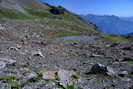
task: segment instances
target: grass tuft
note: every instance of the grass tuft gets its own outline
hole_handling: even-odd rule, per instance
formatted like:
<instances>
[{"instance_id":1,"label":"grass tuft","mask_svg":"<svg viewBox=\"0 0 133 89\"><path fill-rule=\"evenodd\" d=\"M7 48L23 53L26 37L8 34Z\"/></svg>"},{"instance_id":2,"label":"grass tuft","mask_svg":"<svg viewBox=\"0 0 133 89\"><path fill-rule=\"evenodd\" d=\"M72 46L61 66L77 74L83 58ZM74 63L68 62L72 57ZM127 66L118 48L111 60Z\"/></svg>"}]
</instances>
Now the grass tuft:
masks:
<instances>
[{"instance_id":1,"label":"grass tuft","mask_svg":"<svg viewBox=\"0 0 133 89\"><path fill-rule=\"evenodd\" d=\"M128 64L133 64L133 61L128 61Z\"/></svg>"},{"instance_id":2,"label":"grass tuft","mask_svg":"<svg viewBox=\"0 0 133 89\"><path fill-rule=\"evenodd\" d=\"M71 76L76 79L80 79L80 75L79 74L75 74Z\"/></svg>"},{"instance_id":3,"label":"grass tuft","mask_svg":"<svg viewBox=\"0 0 133 89\"><path fill-rule=\"evenodd\" d=\"M18 80L20 79L15 76L0 76L0 80Z\"/></svg>"},{"instance_id":4,"label":"grass tuft","mask_svg":"<svg viewBox=\"0 0 133 89\"><path fill-rule=\"evenodd\" d=\"M121 36L111 35L104 35L106 34L102 35L102 38L111 40L117 42L126 42L129 41L125 38Z\"/></svg>"},{"instance_id":5,"label":"grass tuft","mask_svg":"<svg viewBox=\"0 0 133 89\"><path fill-rule=\"evenodd\" d=\"M18 12L6 11L0 11L0 18L4 18L15 19L29 19L30 17L25 15L22 13Z\"/></svg>"}]
</instances>

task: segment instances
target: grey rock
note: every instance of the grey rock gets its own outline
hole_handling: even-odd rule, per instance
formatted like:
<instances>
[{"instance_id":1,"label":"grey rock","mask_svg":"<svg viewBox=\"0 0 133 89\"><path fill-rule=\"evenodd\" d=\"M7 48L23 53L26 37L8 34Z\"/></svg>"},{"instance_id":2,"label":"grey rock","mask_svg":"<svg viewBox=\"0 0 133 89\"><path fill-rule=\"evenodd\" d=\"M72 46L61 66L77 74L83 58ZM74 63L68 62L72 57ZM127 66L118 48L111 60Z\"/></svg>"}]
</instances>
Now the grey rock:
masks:
<instances>
[{"instance_id":1,"label":"grey rock","mask_svg":"<svg viewBox=\"0 0 133 89\"><path fill-rule=\"evenodd\" d=\"M121 62L129 61L133 61L133 58L128 57L124 57L122 61L121 59Z\"/></svg>"},{"instance_id":2,"label":"grey rock","mask_svg":"<svg viewBox=\"0 0 133 89\"><path fill-rule=\"evenodd\" d=\"M3 27L1 23L0 26L0 30L4 30L5 29L4 25Z\"/></svg>"},{"instance_id":3,"label":"grey rock","mask_svg":"<svg viewBox=\"0 0 133 89\"><path fill-rule=\"evenodd\" d=\"M74 80L72 80L72 75L76 74L75 73L74 71L70 71L61 69L58 71L58 76L60 80L61 85L65 86L69 84L70 85L74 83Z\"/></svg>"},{"instance_id":4,"label":"grey rock","mask_svg":"<svg viewBox=\"0 0 133 89\"><path fill-rule=\"evenodd\" d=\"M38 75L34 72L30 73L26 76L27 79L36 78Z\"/></svg>"},{"instance_id":5,"label":"grey rock","mask_svg":"<svg viewBox=\"0 0 133 89\"><path fill-rule=\"evenodd\" d=\"M129 74L128 71L120 71L119 73L118 71L118 76L123 77L124 77L124 76Z\"/></svg>"},{"instance_id":6,"label":"grey rock","mask_svg":"<svg viewBox=\"0 0 133 89\"><path fill-rule=\"evenodd\" d=\"M31 53L33 54L31 55L35 56L44 57L45 59L45 54L44 54L40 51L35 51Z\"/></svg>"},{"instance_id":7,"label":"grey rock","mask_svg":"<svg viewBox=\"0 0 133 89\"><path fill-rule=\"evenodd\" d=\"M11 64L16 63L16 60L15 60L8 58L0 58L0 69L3 68L7 67L6 66L6 65L10 65Z\"/></svg>"}]
</instances>

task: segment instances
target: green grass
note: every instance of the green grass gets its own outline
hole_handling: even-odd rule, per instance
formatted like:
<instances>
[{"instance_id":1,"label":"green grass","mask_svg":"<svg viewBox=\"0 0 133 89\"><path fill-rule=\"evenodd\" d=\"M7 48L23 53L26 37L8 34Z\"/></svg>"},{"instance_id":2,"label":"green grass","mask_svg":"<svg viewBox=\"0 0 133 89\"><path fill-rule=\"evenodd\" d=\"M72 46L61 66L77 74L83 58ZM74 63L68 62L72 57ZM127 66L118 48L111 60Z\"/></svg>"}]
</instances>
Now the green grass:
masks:
<instances>
[{"instance_id":1,"label":"green grass","mask_svg":"<svg viewBox=\"0 0 133 89\"><path fill-rule=\"evenodd\" d=\"M102 38L111 40L117 42L126 42L129 41L125 38L121 36L111 35L104 35L106 34L102 35Z\"/></svg>"},{"instance_id":2,"label":"green grass","mask_svg":"<svg viewBox=\"0 0 133 89\"><path fill-rule=\"evenodd\" d=\"M18 12L6 11L0 11L0 18L4 18L15 19L29 19L30 17L25 15L22 13Z\"/></svg>"},{"instance_id":3,"label":"green grass","mask_svg":"<svg viewBox=\"0 0 133 89\"><path fill-rule=\"evenodd\" d=\"M49 10L51 8L45 8L38 6L32 6L24 9L26 10L26 11L35 18L45 18L53 15L50 13L49 14Z\"/></svg>"},{"instance_id":4,"label":"green grass","mask_svg":"<svg viewBox=\"0 0 133 89\"><path fill-rule=\"evenodd\" d=\"M40 11L36 9L32 8L27 8L26 11L35 18L45 18L51 16L52 16L52 14L47 12L47 10L44 9L43 11L43 9ZM44 12L45 10L46 12Z\"/></svg>"},{"instance_id":5,"label":"green grass","mask_svg":"<svg viewBox=\"0 0 133 89\"><path fill-rule=\"evenodd\" d=\"M10 89L20 89L20 87L21 85L16 81L21 80L15 76L0 76L0 80L5 80L6 81L5 84L6 84L10 87L12 88Z\"/></svg>"},{"instance_id":6,"label":"green grass","mask_svg":"<svg viewBox=\"0 0 133 89\"><path fill-rule=\"evenodd\" d=\"M86 22L82 19L80 19L82 18L71 13L65 13L65 15L63 16L65 20L71 22L79 28L82 29L87 30L89 31L87 32L91 32L89 33L94 34L98 32L94 29L90 28L90 26L86 23L88 22ZM82 31L84 30L80 30Z\"/></svg>"},{"instance_id":7,"label":"green grass","mask_svg":"<svg viewBox=\"0 0 133 89\"><path fill-rule=\"evenodd\" d=\"M55 38L68 36L81 36L81 34L79 33L56 33L58 34L54 34L48 35L48 38Z\"/></svg>"},{"instance_id":8,"label":"green grass","mask_svg":"<svg viewBox=\"0 0 133 89\"><path fill-rule=\"evenodd\" d=\"M74 78L77 79L81 78L80 77L80 75L79 74L75 74L71 76Z\"/></svg>"},{"instance_id":9,"label":"green grass","mask_svg":"<svg viewBox=\"0 0 133 89\"><path fill-rule=\"evenodd\" d=\"M0 76L0 80L18 80L20 79L15 76Z\"/></svg>"},{"instance_id":10,"label":"green grass","mask_svg":"<svg viewBox=\"0 0 133 89\"><path fill-rule=\"evenodd\" d=\"M26 15L20 12L11 11L7 10L6 11L2 10L4 11L0 10L0 18L4 18L15 19L29 19L40 18L44 18L52 15L46 11L48 11L48 9L46 9L39 7L32 7L30 8L25 8L25 9L29 14L30 15ZM45 11L47 12L44 12Z\"/></svg>"},{"instance_id":11,"label":"green grass","mask_svg":"<svg viewBox=\"0 0 133 89\"><path fill-rule=\"evenodd\" d=\"M128 61L128 64L133 64L133 61Z\"/></svg>"},{"instance_id":12,"label":"green grass","mask_svg":"<svg viewBox=\"0 0 133 89\"><path fill-rule=\"evenodd\" d=\"M8 85L9 87L10 85L11 89L21 89L21 84L20 84L17 82L12 81L14 82L9 82Z\"/></svg>"}]
</instances>

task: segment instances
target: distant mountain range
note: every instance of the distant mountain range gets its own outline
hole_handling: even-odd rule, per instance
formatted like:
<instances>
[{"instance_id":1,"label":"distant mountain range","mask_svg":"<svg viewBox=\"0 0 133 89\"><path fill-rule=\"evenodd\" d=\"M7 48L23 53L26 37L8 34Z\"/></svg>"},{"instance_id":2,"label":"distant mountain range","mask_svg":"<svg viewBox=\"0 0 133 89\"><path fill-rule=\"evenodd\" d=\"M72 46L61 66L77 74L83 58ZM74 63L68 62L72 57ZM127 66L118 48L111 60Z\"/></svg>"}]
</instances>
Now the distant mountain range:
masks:
<instances>
[{"instance_id":1,"label":"distant mountain range","mask_svg":"<svg viewBox=\"0 0 133 89\"><path fill-rule=\"evenodd\" d=\"M133 33L133 17L119 17L112 15L102 15L104 16L97 15L90 14L86 15L82 15L82 16L85 20L90 21L94 24L96 25L99 30L100 31L107 34L122 35L126 35L132 33Z\"/></svg>"},{"instance_id":2,"label":"distant mountain range","mask_svg":"<svg viewBox=\"0 0 133 89\"><path fill-rule=\"evenodd\" d=\"M133 16L131 17L121 17L121 19L128 21L129 21L133 22Z\"/></svg>"}]
</instances>

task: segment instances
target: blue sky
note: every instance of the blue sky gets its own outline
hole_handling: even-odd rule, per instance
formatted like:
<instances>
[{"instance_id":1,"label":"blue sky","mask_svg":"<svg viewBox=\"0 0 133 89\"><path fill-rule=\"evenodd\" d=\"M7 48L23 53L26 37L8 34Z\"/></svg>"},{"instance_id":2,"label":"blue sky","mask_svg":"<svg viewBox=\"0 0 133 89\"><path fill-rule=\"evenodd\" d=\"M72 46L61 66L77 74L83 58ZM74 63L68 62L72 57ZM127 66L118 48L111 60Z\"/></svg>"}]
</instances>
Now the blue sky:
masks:
<instances>
[{"instance_id":1,"label":"blue sky","mask_svg":"<svg viewBox=\"0 0 133 89\"><path fill-rule=\"evenodd\" d=\"M110 15L125 16L133 16L133 0L42 0L45 1L51 4L56 5L61 5L69 10L78 14L93 14L104 15L102 14Z\"/></svg>"}]
</instances>

